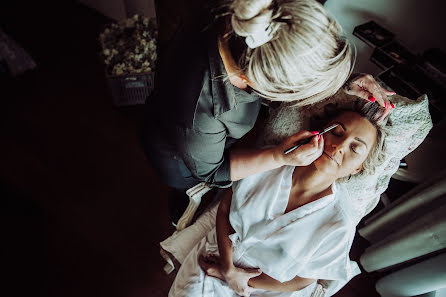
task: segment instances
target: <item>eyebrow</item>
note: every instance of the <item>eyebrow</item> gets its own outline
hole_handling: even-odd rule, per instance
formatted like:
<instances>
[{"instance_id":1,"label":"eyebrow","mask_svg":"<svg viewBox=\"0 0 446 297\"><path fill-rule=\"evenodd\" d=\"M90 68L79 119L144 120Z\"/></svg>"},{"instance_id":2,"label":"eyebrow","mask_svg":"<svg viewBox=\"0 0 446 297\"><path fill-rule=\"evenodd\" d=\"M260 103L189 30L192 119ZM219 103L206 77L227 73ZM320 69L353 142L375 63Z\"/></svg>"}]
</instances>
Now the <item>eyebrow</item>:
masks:
<instances>
[{"instance_id":1,"label":"eyebrow","mask_svg":"<svg viewBox=\"0 0 446 297\"><path fill-rule=\"evenodd\" d=\"M367 145L366 142L361 139L357 137L355 137L355 141L356 140L360 142L366 146L367 149L368 147Z\"/></svg>"},{"instance_id":2,"label":"eyebrow","mask_svg":"<svg viewBox=\"0 0 446 297\"><path fill-rule=\"evenodd\" d=\"M360 142L366 146L366 148L368 148L367 143L365 141L358 137L355 137L354 139ZM346 130L345 126L341 123L339 122L335 122L338 124L344 129L345 132Z\"/></svg>"}]
</instances>

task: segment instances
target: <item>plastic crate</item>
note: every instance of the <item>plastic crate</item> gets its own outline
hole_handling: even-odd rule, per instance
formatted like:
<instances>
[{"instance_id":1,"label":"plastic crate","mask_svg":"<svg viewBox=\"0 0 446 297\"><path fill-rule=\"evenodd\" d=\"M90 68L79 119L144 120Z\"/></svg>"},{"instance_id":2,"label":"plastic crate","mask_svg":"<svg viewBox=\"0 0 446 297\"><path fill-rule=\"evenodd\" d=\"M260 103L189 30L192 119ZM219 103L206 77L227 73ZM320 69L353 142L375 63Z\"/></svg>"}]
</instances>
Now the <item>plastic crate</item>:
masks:
<instances>
[{"instance_id":1,"label":"plastic crate","mask_svg":"<svg viewBox=\"0 0 446 297\"><path fill-rule=\"evenodd\" d=\"M153 90L154 86L154 73L143 73L139 74L135 74L118 76L114 76L106 75L108 86L115 106L128 106L133 105L144 104L150 94Z\"/></svg>"}]
</instances>

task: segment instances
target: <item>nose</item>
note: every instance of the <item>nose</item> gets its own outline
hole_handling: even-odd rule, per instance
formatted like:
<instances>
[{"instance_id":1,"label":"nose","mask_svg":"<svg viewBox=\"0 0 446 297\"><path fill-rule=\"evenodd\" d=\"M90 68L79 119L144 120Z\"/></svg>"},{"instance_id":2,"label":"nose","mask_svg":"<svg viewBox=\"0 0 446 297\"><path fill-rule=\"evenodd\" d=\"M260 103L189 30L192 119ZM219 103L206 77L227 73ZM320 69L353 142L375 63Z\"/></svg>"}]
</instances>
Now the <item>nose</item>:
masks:
<instances>
[{"instance_id":1,"label":"nose","mask_svg":"<svg viewBox=\"0 0 446 297\"><path fill-rule=\"evenodd\" d=\"M337 155L343 155L344 153L344 145L345 141L340 141L338 142L333 142L329 144L329 149L328 153L333 157Z\"/></svg>"}]
</instances>

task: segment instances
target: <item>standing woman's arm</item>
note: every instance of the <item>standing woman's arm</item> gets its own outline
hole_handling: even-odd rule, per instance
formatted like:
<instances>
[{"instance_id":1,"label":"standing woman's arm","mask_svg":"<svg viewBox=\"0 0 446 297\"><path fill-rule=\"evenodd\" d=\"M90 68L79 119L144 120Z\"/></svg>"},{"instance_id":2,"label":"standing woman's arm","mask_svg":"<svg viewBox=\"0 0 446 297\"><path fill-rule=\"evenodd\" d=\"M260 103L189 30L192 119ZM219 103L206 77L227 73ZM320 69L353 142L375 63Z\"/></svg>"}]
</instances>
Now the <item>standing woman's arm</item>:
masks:
<instances>
[{"instance_id":1,"label":"standing woman's arm","mask_svg":"<svg viewBox=\"0 0 446 297\"><path fill-rule=\"evenodd\" d=\"M213 133L205 133L190 129L187 129L181 141L182 145L181 151L184 162L196 179L223 186L228 186L233 181L239 180L248 176L277 168L284 165L301 166L305 166L311 163L321 155L323 150L323 137L315 136L310 143L306 144L286 155L282 153L288 148L291 147L302 139L314 136L313 132L302 131L288 138L279 145L274 147L263 149L234 149L229 152L225 151L226 131L222 131Z\"/></svg>"},{"instance_id":2,"label":"standing woman's arm","mask_svg":"<svg viewBox=\"0 0 446 297\"><path fill-rule=\"evenodd\" d=\"M299 166L304 166L308 165L321 156L323 149L323 137L315 136L314 132L302 131L284 140L280 145L274 147L263 149L238 149L231 151L230 159L231 171L231 180L236 181L251 175L270 170L286 165ZM311 142L302 146L286 155L284 153L285 150L291 147L301 140L313 136L314 136Z\"/></svg>"}]
</instances>

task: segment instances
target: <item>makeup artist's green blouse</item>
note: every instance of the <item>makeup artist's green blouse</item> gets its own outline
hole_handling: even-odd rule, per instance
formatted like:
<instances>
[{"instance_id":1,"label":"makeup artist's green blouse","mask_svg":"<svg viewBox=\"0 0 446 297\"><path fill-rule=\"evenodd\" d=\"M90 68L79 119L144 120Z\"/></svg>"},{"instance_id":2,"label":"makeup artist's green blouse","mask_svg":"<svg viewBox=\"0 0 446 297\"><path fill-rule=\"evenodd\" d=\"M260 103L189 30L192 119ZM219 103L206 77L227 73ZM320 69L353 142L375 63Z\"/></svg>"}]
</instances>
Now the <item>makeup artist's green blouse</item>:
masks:
<instances>
[{"instance_id":1,"label":"makeup artist's green blouse","mask_svg":"<svg viewBox=\"0 0 446 297\"><path fill-rule=\"evenodd\" d=\"M150 135L152 145L170 154L172 158L181 159L196 179L220 186L229 186L231 182L230 176L229 147L238 139L245 135L254 125L260 109L261 101L260 96L237 88L224 79L227 74L218 51L217 35L213 25L199 24L185 29L174 38L175 43L170 45L160 64L160 68L157 74L157 89L150 103L150 112L147 130Z\"/></svg>"}]
</instances>

